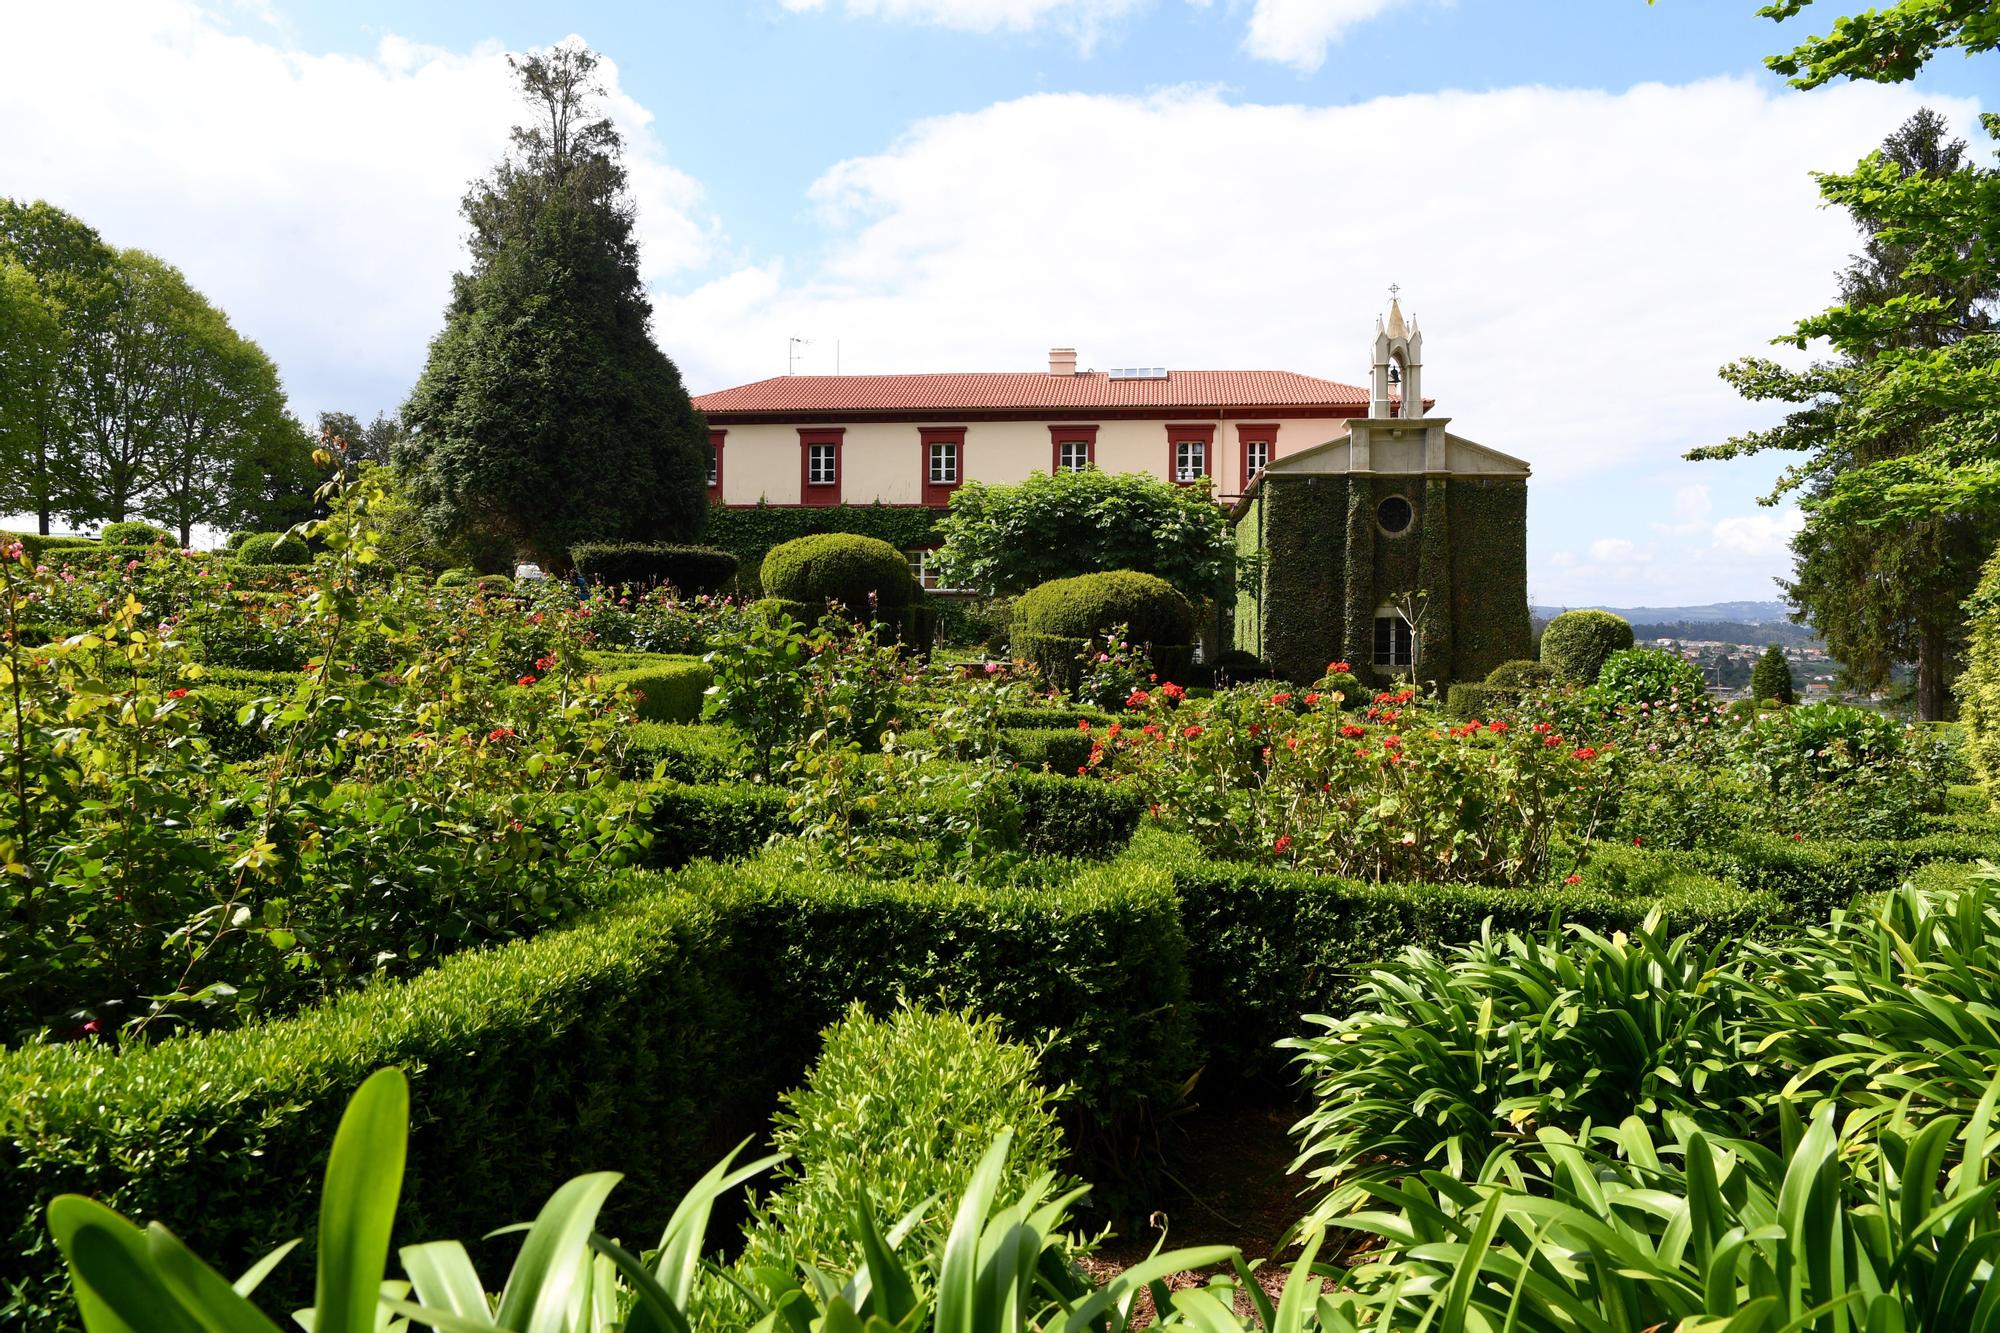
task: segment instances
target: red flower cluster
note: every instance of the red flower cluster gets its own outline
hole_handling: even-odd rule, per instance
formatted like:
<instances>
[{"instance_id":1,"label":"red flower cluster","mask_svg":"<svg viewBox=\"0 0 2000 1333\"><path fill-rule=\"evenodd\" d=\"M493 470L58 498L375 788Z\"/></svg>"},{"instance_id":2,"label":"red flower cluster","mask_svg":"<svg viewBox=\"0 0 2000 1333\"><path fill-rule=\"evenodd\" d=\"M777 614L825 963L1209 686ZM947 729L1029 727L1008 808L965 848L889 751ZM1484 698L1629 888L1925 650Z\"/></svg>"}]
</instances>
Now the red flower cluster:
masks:
<instances>
[{"instance_id":1,"label":"red flower cluster","mask_svg":"<svg viewBox=\"0 0 2000 1333\"><path fill-rule=\"evenodd\" d=\"M1349 723L1342 726L1339 733L1343 738L1352 739L1362 738L1366 733L1365 728L1355 724Z\"/></svg>"},{"instance_id":2,"label":"red flower cluster","mask_svg":"<svg viewBox=\"0 0 2000 1333\"><path fill-rule=\"evenodd\" d=\"M1198 737L1203 733L1203 729L1197 725L1189 725L1182 732L1183 737L1190 740Z\"/></svg>"},{"instance_id":3,"label":"red flower cluster","mask_svg":"<svg viewBox=\"0 0 2000 1333\"><path fill-rule=\"evenodd\" d=\"M186 688L177 688L168 692L166 697L169 699L177 699L184 698L190 691Z\"/></svg>"},{"instance_id":4,"label":"red flower cluster","mask_svg":"<svg viewBox=\"0 0 2000 1333\"><path fill-rule=\"evenodd\" d=\"M1135 709L1147 706L1151 701L1151 697L1147 691L1135 688L1127 698L1125 705L1128 709Z\"/></svg>"},{"instance_id":5,"label":"red flower cluster","mask_svg":"<svg viewBox=\"0 0 2000 1333\"><path fill-rule=\"evenodd\" d=\"M514 729L510 727L498 727L489 732L487 740L496 742L503 740L513 738L516 734Z\"/></svg>"},{"instance_id":6,"label":"red flower cluster","mask_svg":"<svg viewBox=\"0 0 2000 1333\"><path fill-rule=\"evenodd\" d=\"M1091 724L1088 719L1078 719L1077 728L1079 732L1086 733L1091 731Z\"/></svg>"},{"instance_id":7,"label":"red flower cluster","mask_svg":"<svg viewBox=\"0 0 2000 1333\"><path fill-rule=\"evenodd\" d=\"M1281 855L1288 851L1293 841L1290 835L1280 835L1273 843L1273 853Z\"/></svg>"},{"instance_id":8,"label":"red flower cluster","mask_svg":"<svg viewBox=\"0 0 2000 1333\"><path fill-rule=\"evenodd\" d=\"M1584 761L1594 760L1598 756L1598 752L1594 747L1584 746L1573 751L1573 758Z\"/></svg>"},{"instance_id":9,"label":"red flower cluster","mask_svg":"<svg viewBox=\"0 0 2000 1333\"><path fill-rule=\"evenodd\" d=\"M537 671L546 672L552 669L556 664L556 658L552 655L546 655L536 660L534 665Z\"/></svg>"},{"instance_id":10,"label":"red flower cluster","mask_svg":"<svg viewBox=\"0 0 2000 1333\"><path fill-rule=\"evenodd\" d=\"M532 686L537 683L537 677L532 674L527 674L520 677L517 681L517 685L524 688Z\"/></svg>"},{"instance_id":11,"label":"red flower cluster","mask_svg":"<svg viewBox=\"0 0 2000 1333\"><path fill-rule=\"evenodd\" d=\"M1328 664L1327 674L1343 674L1351 672L1350 664L1345 661L1335 661Z\"/></svg>"},{"instance_id":12,"label":"red flower cluster","mask_svg":"<svg viewBox=\"0 0 2000 1333\"><path fill-rule=\"evenodd\" d=\"M1169 700L1178 702L1185 697L1185 689L1170 681L1161 685L1159 691L1162 697Z\"/></svg>"},{"instance_id":13,"label":"red flower cluster","mask_svg":"<svg viewBox=\"0 0 2000 1333\"><path fill-rule=\"evenodd\" d=\"M1316 706L1321 697L1318 692L1314 691L1306 694L1304 698L1304 702L1308 708Z\"/></svg>"},{"instance_id":14,"label":"red flower cluster","mask_svg":"<svg viewBox=\"0 0 2000 1333\"><path fill-rule=\"evenodd\" d=\"M1281 707L1290 703L1293 697L1291 693L1286 692L1282 693L1274 694L1269 701L1271 706L1276 707Z\"/></svg>"}]
</instances>

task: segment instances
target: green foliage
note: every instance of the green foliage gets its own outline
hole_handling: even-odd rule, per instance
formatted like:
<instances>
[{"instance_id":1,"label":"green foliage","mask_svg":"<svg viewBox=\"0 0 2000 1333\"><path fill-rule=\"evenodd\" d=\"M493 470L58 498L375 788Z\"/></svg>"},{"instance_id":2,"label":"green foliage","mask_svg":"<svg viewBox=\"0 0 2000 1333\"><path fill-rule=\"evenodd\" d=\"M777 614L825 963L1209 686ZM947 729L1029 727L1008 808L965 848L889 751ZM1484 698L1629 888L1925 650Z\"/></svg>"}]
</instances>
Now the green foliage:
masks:
<instances>
[{"instance_id":1,"label":"green foliage","mask_svg":"<svg viewBox=\"0 0 2000 1333\"><path fill-rule=\"evenodd\" d=\"M838 605L850 616L896 620L891 613L904 608L920 595L903 554L885 541L855 534L829 533L798 538L771 549L764 558L759 577L768 596L790 604L787 608L814 620L828 605Z\"/></svg>"},{"instance_id":2,"label":"green foliage","mask_svg":"<svg viewBox=\"0 0 2000 1333\"><path fill-rule=\"evenodd\" d=\"M727 727L709 725L654 723L639 722L626 730L623 760L628 777L645 777L662 765L662 775L675 782L703 784L729 781L738 770L739 742Z\"/></svg>"},{"instance_id":3,"label":"green foliage","mask_svg":"<svg viewBox=\"0 0 2000 1333\"><path fill-rule=\"evenodd\" d=\"M1013 601L1015 650L1034 663L1051 682L1073 692L1080 687L1085 673L1080 659L1092 641L1117 632L1145 648L1154 668L1170 679L1183 672L1194 629L1194 608L1187 598L1163 579L1129 569L1081 575L1042 583ZM1091 703L1111 702L1092 698Z\"/></svg>"},{"instance_id":4,"label":"green foliage","mask_svg":"<svg viewBox=\"0 0 2000 1333\"><path fill-rule=\"evenodd\" d=\"M236 547L236 558L246 565L303 566L312 564L312 553L304 541L291 533L259 533L249 536Z\"/></svg>"},{"instance_id":5,"label":"green foliage","mask_svg":"<svg viewBox=\"0 0 2000 1333\"><path fill-rule=\"evenodd\" d=\"M1317 1104L1302 1123L1299 1161L1324 1190L1318 1216L1329 1219L1362 1201L1357 1181L1435 1170L1462 1181L1481 1177L1488 1156L1523 1127L1570 1132L1642 1116L1651 1124L1672 1111L1700 1113L1703 1125L1721 1133L1744 1127L1743 1099L1759 1087L1757 1071L1738 1057L1733 1025L1739 998L1714 956L1687 937L1669 938L1655 916L1633 933L1600 934L1581 927L1502 935L1487 927L1475 942L1442 955L1414 948L1370 974L1349 1017L1309 1017L1323 1032L1289 1041Z\"/></svg>"},{"instance_id":6,"label":"green foliage","mask_svg":"<svg viewBox=\"0 0 2000 1333\"><path fill-rule=\"evenodd\" d=\"M633 697L637 717L646 722L693 722L702 715L706 695L714 677L710 663L691 657L655 656L647 665L634 665L603 673L599 680L606 689L628 692Z\"/></svg>"},{"instance_id":7,"label":"green foliage","mask_svg":"<svg viewBox=\"0 0 2000 1333\"><path fill-rule=\"evenodd\" d=\"M1772 700L1785 705L1796 703L1796 693L1790 664L1782 648L1775 643L1767 647L1754 666L1751 677L1752 697L1758 701Z\"/></svg>"},{"instance_id":8,"label":"green foliage","mask_svg":"<svg viewBox=\"0 0 2000 1333\"><path fill-rule=\"evenodd\" d=\"M750 617L741 629L719 635L715 650L704 659L714 675L702 713L703 720L725 722L735 729L744 749L744 771L770 782L805 740L822 731L833 744L853 744L872 751L899 709L903 665L896 648L878 643L874 626L856 631L829 615L810 636L781 612L773 618Z\"/></svg>"},{"instance_id":9,"label":"green foliage","mask_svg":"<svg viewBox=\"0 0 2000 1333\"><path fill-rule=\"evenodd\" d=\"M612 907L573 928L550 931L511 948L463 953L408 981L373 986L287 1020L115 1054L89 1042L0 1053L0 1113L13 1128L0 1153L11 1186L0 1282L33 1282L27 1306L49 1309L57 1294L39 1202L62 1192L86 1193L130 1214L175 1218L197 1249L240 1262L307 1228L312 1178L344 1097L372 1070L388 1064L411 1070L416 1118L402 1224L413 1237L478 1233L521 1210L525 1198L586 1167L628 1172L629 1200L607 1232L659 1214L714 1148L744 1135L809 1059L816 1033L858 1000L880 1011L904 996L996 1015L1007 1037L1039 1047L1048 1086L1075 1083L1077 1109L1099 1127L1168 1100L1191 1067L1176 902L1163 874L1116 865L1023 889L893 883L796 870L771 860L721 867L697 863L671 882L630 879ZM505 1143L509 1170L465 1173Z\"/></svg>"},{"instance_id":10,"label":"green foliage","mask_svg":"<svg viewBox=\"0 0 2000 1333\"><path fill-rule=\"evenodd\" d=\"M1641 706L1666 707L1678 702L1688 707L1706 699L1706 681L1700 669L1677 654L1654 648L1628 648L1612 653L1601 667L1596 680L1600 694L1614 707L1636 708Z\"/></svg>"},{"instance_id":11,"label":"green foliage","mask_svg":"<svg viewBox=\"0 0 2000 1333\"><path fill-rule=\"evenodd\" d=\"M1961 49L1969 56L2000 47L2000 22L1981 0L1898 0L1884 7L1837 19L1828 35L1810 38L1788 53L1767 58L1766 66L1788 77L1796 88L1814 88L1837 79L1882 82L1907 81L1942 50ZM1782 21L1799 15L1812 0L1778 0L1758 10L1759 15Z\"/></svg>"},{"instance_id":12,"label":"green foliage","mask_svg":"<svg viewBox=\"0 0 2000 1333\"><path fill-rule=\"evenodd\" d=\"M1905 880L1919 868L1934 862L1967 863L1992 854L1994 843L1990 833L1940 833L1901 839L1812 840L1786 834L1742 832L1718 841L1689 858L1689 864L1749 890L1772 893L1804 919L1823 919L1833 911L1847 908L1864 895L1878 893Z\"/></svg>"},{"instance_id":13,"label":"green foliage","mask_svg":"<svg viewBox=\"0 0 2000 1333\"><path fill-rule=\"evenodd\" d=\"M165 529L143 522L129 521L106 524L99 532L99 541L107 545L126 545L147 546L164 544L172 538Z\"/></svg>"},{"instance_id":14,"label":"green foliage","mask_svg":"<svg viewBox=\"0 0 2000 1333\"><path fill-rule=\"evenodd\" d=\"M1034 1051L1004 1037L999 1022L970 1013L938 1013L904 1006L879 1019L857 1005L824 1034L823 1048L805 1085L784 1095L771 1145L786 1156L773 1175L777 1188L749 1223L735 1273L750 1286L758 1269L793 1270L803 1263L828 1271L853 1271L865 1258L848 1224L855 1199L867 1199L888 1218L899 1218L931 1200L957 1200L994 1139L1011 1132L1012 1146L1000 1188L1009 1194L1026 1188L1039 1174L1058 1172L1065 1155L1054 1109L1060 1097L1042 1089ZM925 1286L934 1286L940 1275L929 1261L941 1251L953 1218L947 1210L927 1209L903 1246Z\"/></svg>"},{"instance_id":15,"label":"green foliage","mask_svg":"<svg viewBox=\"0 0 2000 1333\"><path fill-rule=\"evenodd\" d=\"M446 545L474 534L501 540L549 568L561 568L575 544L597 541L685 541L698 536L706 514L707 435L676 370L651 337L619 137L607 119L591 119L599 92L594 53L562 46L517 63L531 118L514 136L514 152L465 196L473 265L456 280L446 320L402 415L406 433L393 455L435 539Z\"/></svg>"},{"instance_id":16,"label":"green foliage","mask_svg":"<svg viewBox=\"0 0 2000 1333\"><path fill-rule=\"evenodd\" d=\"M760 500L755 506L712 506L704 536L707 542L738 556L740 583L753 583L769 550L794 538L823 533L849 533L877 538L902 551L935 547L942 541L935 528L944 511L910 506L867 505L807 506L773 506Z\"/></svg>"},{"instance_id":17,"label":"green foliage","mask_svg":"<svg viewBox=\"0 0 2000 1333\"><path fill-rule=\"evenodd\" d=\"M1693 936L1703 947L1767 930L1785 911L1771 895L1746 893L1653 854L1639 853L1586 866L1580 883L1504 889L1467 885L1373 883L1206 856L1189 840L1147 831L1128 856L1169 868L1180 901L1183 932L1196 942L1187 959L1201 1045L1213 1077L1252 1075L1277 1081L1279 1058L1273 1043L1294 1034L1300 1013L1352 1013L1367 973L1410 947L1439 952L1478 939L1485 922L1497 932L1537 932L1554 916L1604 934L1637 929L1650 911L1662 911L1668 928Z\"/></svg>"},{"instance_id":18,"label":"green foliage","mask_svg":"<svg viewBox=\"0 0 2000 1333\"><path fill-rule=\"evenodd\" d=\"M1485 685L1520 690L1545 688L1558 682L1554 670L1542 661L1530 658L1508 660L1493 668L1486 677Z\"/></svg>"},{"instance_id":19,"label":"green foliage","mask_svg":"<svg viewBox=\"0 0 2000 1333\"><path fill-rule=\"evenodd\" d=\"M991 592L1016 593L1067 576L1090 572L1137 571L1162 578L1191 600L1220 596L1230 585L1234 561L1233 543L1224 516L1203 488L1177 485L1145 473L1090 471L1033 474L1015 486L970 481L953 495L950 511L942 523L944 576L951 585Z\"/></svg>"},{"instance_id":20,"label":"green foliage","mask_svg":"<svg viewBox=\"0 0 2000 1333\"><path fill-rule=\"evenodd\" d=\"M632 543L586 543L572 548L569 556L579 574L589 581L644 589L663 584L690 594L710 594L724 587L735 575L738 567L735 555L711 547Z\"/></svg>"},{"instance_id":21,"label":"green foliage","mask_svg":"<svg viewBox=\"0 0 2000 1333\"><path fill-rule=\"evenodd\" d=\"M1459 721L1488 720L1509 715L1520 702L1523 692L1520 688L1490 684L1455 683L1447 691L1445 712Z\"/></svg>"},{"instance_id":22,"label":"green foliage","mask_svg":"<svg viewBox=\"0 0 2000 1333\"><path fill-rule=\"evenodd\" d=\"M1596 610L1579 610L1560 613L1544 628L1541 641L1541 659L1563 683L1587 685L1595 682L1606 661L1617 651L1633 648L1633 632L1629 622L1607 612Z\"/></svg>"},{"instance_id":23,"label":"green foliage","mask_svg":"<svg viewBox=\"0 0 2000 1333\"><path fill-rule=\"evenodd\" d=\"M1965 755L1978 781L1983 785L1990 801L2000 801L2000 551L1986 564L1976 595L1967 603L1970 643L1966 667L1956 686L1965 738Z\"/></svg>"}]
</instances>

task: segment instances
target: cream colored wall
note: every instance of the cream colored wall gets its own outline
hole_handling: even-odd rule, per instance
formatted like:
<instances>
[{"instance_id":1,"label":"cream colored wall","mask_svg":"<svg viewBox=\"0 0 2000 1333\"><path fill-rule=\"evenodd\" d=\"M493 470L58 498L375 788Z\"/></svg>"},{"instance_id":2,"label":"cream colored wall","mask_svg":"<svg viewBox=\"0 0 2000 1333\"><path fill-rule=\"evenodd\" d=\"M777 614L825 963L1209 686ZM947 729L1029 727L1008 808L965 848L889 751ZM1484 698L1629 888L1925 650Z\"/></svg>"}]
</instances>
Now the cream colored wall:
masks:
<instances>
[{"instance_id":1,"label":"cream colored wall","mask_svg":"<svg viewBox=\"0 0 2000 1333\"><path fill-rule=\"evenodd\" d=\"M965 479L1000 484L1020 483L1032 471L1049 471L1053 459L1049 421L963 423L941 418L937 421L846 426L842 452L842 499L849 503L921 504L923 461L919 425L966 425ZM724 426L723 500L730 504L800 504L801 476L799 427L792 425ZM1142 471L1166 478L1169 461L1169 422L1153 420L1098 422L1096 464L1112 472ZM1216 423L1210 469L1219 495L1237 495L1243 488L1235 420ZM1331 440L1345 432L1345 417L1278 422L1276 457L1283 457ZM839 420L816 424L840 426ZM1091 424L1084 417L1071 424Z\"/></svg>"}]
</instances>

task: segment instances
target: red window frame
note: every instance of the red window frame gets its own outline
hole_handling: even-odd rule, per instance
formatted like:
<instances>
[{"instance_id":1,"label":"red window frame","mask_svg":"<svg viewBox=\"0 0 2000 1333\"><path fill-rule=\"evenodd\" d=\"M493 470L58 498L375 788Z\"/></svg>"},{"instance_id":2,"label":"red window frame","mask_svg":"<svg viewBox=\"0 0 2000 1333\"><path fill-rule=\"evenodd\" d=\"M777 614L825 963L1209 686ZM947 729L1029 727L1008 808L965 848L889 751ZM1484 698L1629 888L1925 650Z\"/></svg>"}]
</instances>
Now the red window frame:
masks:
<instances>
[{"instance_id":1,"label":"red window frame","mask_svg":"<svg viewBox=\"0 0 2000 1333\"><path fill-rule=\"evenodd\" d=\"M843 456L844 428L799 428L801 476L801 504L805 506L831 506L840 504L844 478L844 461ZM813 483L810 478L811 448L816 445L832 445L834 452L834 480L830 483Z\"/></svg>"},{"instance_id":2,"label":"red window frame","mask_svg":"<svg viewBox=\"0 0 2000 1333\"><path fill-rule=\"evenodd\" d=\"M966 475L966 427L921 427L920 432L920 483L923 502L927 507L940 508L949 506L953 493L963 485ZM957 461L956 480L949 483L934 483L931 478L930 463L931 447L937 444L950 444L956 447Z\"/></svg>"},{"instance_id":3,"label":"red window frame","mask_svg":"<svg viewBox=\"0 0 2000 1333\"><path fill-rule=\"evenodd\" d=\"M1247 491L1253 477L1249 463L1249 446L1254 443L1263 443L1266 447L1266 467L1277 458L1276 440L1280 425L1275 423L1239 424L1237 428L1239 447L1239 491Z\"/></svg>"},{"instance_id":4,"label":"red window frame","mask_svg":"<svg viewBox=\"0 0 2000 1333\"><path fill-rule=\"evenodd\" d=\"M1176 484L1190 486L1199 484L1203 480L1213 481L1215 472L1214 453L1215 424L1211 423L1167 424L1167 454L1166 477ZM1203 444L1203 471L1200 478L1184 481L1180 479L1178 465L1178 445L1185 443L1199 442Z\"/></svg>"},{"instance_id":5,"label":"red window frame","mask_svg":"<svg viewBox=\"0 0 2000 1333\"><path fill-rule=\"evenodd\" d=\"M1061 460L1061 448L1064 443L1083 442L1086 446L1087 466L1095 467L1096 463L1096 446L1098 425L1050 425L1051 441L1051 476L1063 471Z\"/></svg>"},{"instance_id":6,"label":"red window frame","mask_svg":"<svg viewBox=\"0 0 2000 1333\"><path fill-rule=\"evenodd\" d=\"M723 496L724 466L724 445L727 432L726 428L711 428L708 432L710 446L712 451L714 479L707 489L708 497L712 503L721 503Z\"/></svg>"}]
</instances>

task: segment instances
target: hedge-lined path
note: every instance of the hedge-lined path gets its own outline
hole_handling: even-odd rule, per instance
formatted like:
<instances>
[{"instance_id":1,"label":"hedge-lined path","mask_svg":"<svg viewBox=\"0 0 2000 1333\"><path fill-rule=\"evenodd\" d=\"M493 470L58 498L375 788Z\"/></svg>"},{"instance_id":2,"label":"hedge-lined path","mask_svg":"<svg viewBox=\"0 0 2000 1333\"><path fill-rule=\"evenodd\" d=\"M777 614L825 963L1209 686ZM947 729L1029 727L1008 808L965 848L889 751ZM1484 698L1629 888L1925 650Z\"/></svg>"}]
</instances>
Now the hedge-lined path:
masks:
<instances>
[{"instance_id":1,"label":"hedge-lined path","mask_svg":"<svg viewBox=\"0 0 2000 1333\"><path fill-rule=\"evenodd\" d=\"M1229 1106L1200 1106L1172 1120L1162 1132L1161 1193L1150 1214L1105 1243L1083 1266L1100 1282L1147 1258L1164 1232L1163 1249L1222 1244L1237 1246L1250 1262L1269 1258L1288 1229L1304 1214L1306 1176L1289 1172L1297 1147L1289 1131L1305 1109L1289 1101L1256 1100ZM1286 1268L1273 1261L1258 1271L1261 1284L1275 1301L1284 1283ZM1167 1283L1174 1290L1202 1284L1210 1270L1176 1273ZM1135 1308L1139 1326L1152 1323L1151 1295L1142 1292ZM1322 1252L1322 1259L1336 1257L1345 1248L1335 1243ZM1249 1314L1248 1302L1239 1298L1239 1312Z\"/></svg>"}]
</instances>

